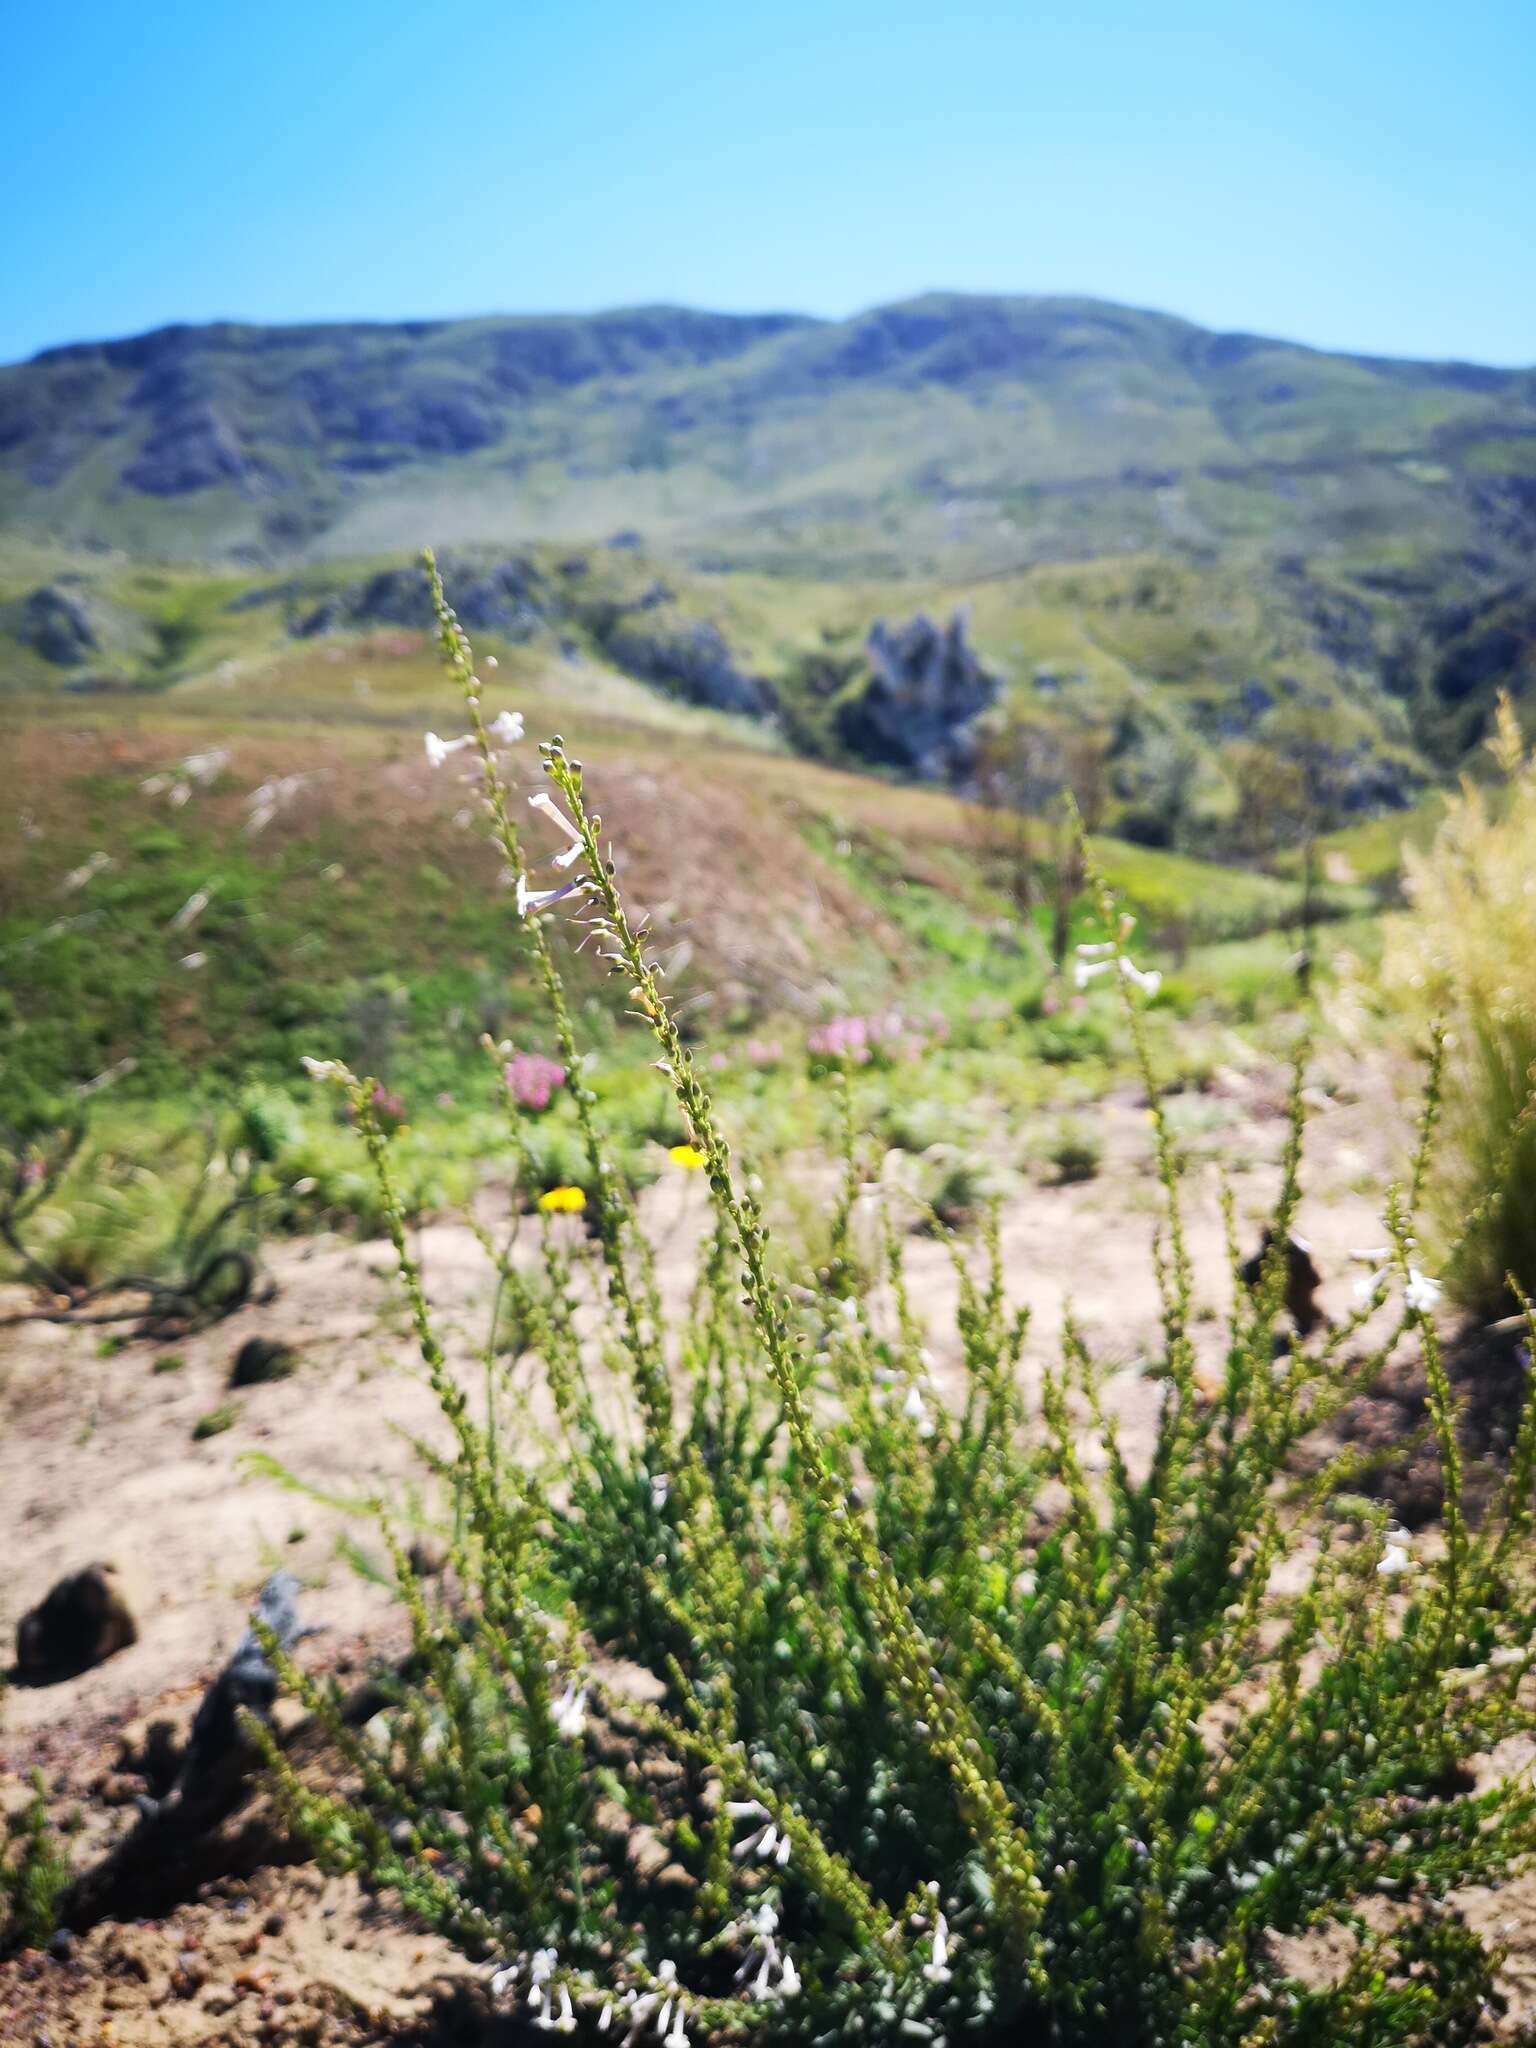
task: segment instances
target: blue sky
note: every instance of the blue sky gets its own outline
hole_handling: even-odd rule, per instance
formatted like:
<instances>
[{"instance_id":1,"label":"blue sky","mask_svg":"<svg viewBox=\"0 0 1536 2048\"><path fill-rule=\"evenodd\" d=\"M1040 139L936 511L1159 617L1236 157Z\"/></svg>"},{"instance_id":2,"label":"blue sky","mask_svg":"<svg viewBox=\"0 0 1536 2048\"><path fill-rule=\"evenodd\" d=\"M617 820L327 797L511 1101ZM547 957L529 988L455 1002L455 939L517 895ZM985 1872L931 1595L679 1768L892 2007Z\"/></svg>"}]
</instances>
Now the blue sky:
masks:
<instances>
[{"instance_id":1,"label":"blue sky","mask_svg":"<svg viewBox=\"0 0 1536 2048\"><path fill-rule=\"evenodd\" d=\"M7 10L0 165L8 201L0 234L0 361L58 342L223 316L276 321L567 309L658 301L841 314L928 288L1095 294L1328 347L1536 363L1536 0L1051 0L928 0L779 0L772 6L463 0L441 12L387 0L60 1Z\"/></svg>"}]
</instances>

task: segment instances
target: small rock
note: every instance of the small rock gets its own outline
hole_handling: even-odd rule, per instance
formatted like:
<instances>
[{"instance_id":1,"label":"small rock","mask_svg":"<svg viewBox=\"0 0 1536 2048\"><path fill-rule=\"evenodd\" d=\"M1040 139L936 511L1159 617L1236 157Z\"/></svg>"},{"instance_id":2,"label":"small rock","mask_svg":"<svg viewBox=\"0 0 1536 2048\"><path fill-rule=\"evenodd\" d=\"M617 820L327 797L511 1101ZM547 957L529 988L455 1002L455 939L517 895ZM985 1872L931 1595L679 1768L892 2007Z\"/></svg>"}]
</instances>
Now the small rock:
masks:
<instances>
[{"instance_id":1,"label":"small rock","mask_svg":"<svg viewBox=\"0 0 1536 2048\"><path fill-rule=\"evenodd\" d=\"M1299 1336L1304 1338L1312 1334L1325 1319L1316 1298L1322 1280L1307 1242L1293 1234L1287 1240L1285 1251L1284 1307ZM1241 1278L1250 1292L1258 1288L1273 1241L1273 1229L1266 1226L1258 1251L1240 1269Z\"/></svg>"},{"instance_id":2,"label":"small rock","mask_svg":"<svg viewBox=\"0 0 1536 2048\"><path fill-rule=\"evenodd\" d=\"M83 661L100 646L89 612L79 598L53 584L34 589L22 607L16 636L47 660L58 666L73 666Z\"/></svg>"},{"instance_id":3,"label":"small rock","mask_svg":"<svg viewBox=\"0 0 1536 2048\"><path fill-rule=\"evenodd\" d=\"M17 1673L26 1683L47 1683L73 1676L100 1663L137 1640L138 1630L115 1565L97 1562L60 1580L37 1607L24 1615L17 1628Z\"/></svg>"},{"instance_id":4,"label":"small rock","mask_svg":"<svg viewBox=\"0 0 1536 2048\"><path fill-rule=\"evenodd\" d=\"M285 1342L265 1337L251 1337L242 1344L235 1358L229 1383L232 1388L244 1388L289 1377L297 1371L299 1362L297 1352Z\"/></svg>"},{"instance_id":5,"label":"small rock","mask_svg":"<svg viewBox=\"0 0 1536 2048\"><path fill-rule=\"evenodd\" d=\"M433 1535L422 1535L413 1541L407 1554L411 1569L417 1577L432 1577L441 1574L446 1568L449 1556L448 1545L440 1538Z\"/></svg>"}]
</instances>

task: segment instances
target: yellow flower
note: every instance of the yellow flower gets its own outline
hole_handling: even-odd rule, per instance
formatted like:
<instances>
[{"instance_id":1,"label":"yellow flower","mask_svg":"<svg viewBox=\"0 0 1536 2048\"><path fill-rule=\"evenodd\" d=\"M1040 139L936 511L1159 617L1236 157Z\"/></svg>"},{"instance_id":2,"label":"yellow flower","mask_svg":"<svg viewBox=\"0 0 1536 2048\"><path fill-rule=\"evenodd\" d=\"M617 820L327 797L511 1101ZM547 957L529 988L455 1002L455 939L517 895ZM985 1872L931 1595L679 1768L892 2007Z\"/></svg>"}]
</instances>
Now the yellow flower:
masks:
<instances>
[{"instance_id":1,"label":"yellow flower","mask_svg":"<svg viewBox=\"0 0 1536 2048\"><path fill-rule=\"evenodd\" d=\"M545 1212L564 1212L575 1213L584 1210L587 1197L581 1188L571 1185L561 1185L547 1191L539 1197L538 1207Z\"/></svg>"},{"instance_id":2,"label":"yellow flower","mask_svg":"<svg viewBox=\"0 0 1536 2048\"><path fill-rule=\"evenodd\" d=\"M668 1156L677 1165L689 1170L700 1170L707 1164L706 1154L688 1142L669 1147Z\"/></svg>"}]
</instances>

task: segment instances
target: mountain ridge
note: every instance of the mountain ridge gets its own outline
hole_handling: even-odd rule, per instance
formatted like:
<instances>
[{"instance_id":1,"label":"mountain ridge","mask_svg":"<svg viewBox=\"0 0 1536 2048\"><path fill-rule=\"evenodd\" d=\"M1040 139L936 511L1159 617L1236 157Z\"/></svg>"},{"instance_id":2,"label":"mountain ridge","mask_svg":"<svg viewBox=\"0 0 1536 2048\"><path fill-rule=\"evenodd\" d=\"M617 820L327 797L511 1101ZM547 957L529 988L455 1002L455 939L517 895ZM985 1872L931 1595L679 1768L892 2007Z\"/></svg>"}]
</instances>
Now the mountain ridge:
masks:
<instances>
[{"instance_id":1,"label":"mountain ridge","mask_svg":"<svg viewBox=\"0 0 1536 2048\"><path fill-rule=\"evenodd\" d=\"M590 539L607 528L640 527L662 552L720 555L729 566L819 563L961 571L1161 545L1221 550L1240 543L1352 545L1395 526L1452 555L1486 552L1513 521L1523 543L1536 512L1536 370L1348 355L1090 298L928 293L838 321L793 313L725 314L657 304L590 315L520 315L398 322L177 324L114 340L60 344L0 370L0 526L79 547L121 546L136 554L266 561L385 550L415 540L443 506L451 540Z\"/></svg>"},{"instance_id":2,"label":"mountain ridge","mask_svg":"<svg viewBox=\"0 0 1536 2048\"><path fill-rule=\"evenodd\" d=\"M1480 380L1520 379L1536 373L1536 359L1518 364L1492 364L1470 356L1426 356L1405 352L1353 349L1240 327L1217 327L1168 310L1084 293L1004 293L956 291L937 286L890 301L878 302L845 315L823 315L790 308L742 312L707 308L679 300L656 299L581 311L556 308L516 312L503 310L429 316L271 321L230 316L170 321L122 335L98 335L44 345L24 355L0 361L0 371L73 358L97 351L126 350L165 338L221 334L331 336L396 333L419 339L452 328L537 324L574 325L655 316L693 318L723 323L782 323L783 327L822 328L851 325L877 315L937 301L974 305L999 303L1054 308L1098 309L1144 316L1185 328L1221 343L1242 346L1276 346L1315 356L1340 358L1387 372L1396 366L1449 373L1468 372Z\"/></svg>"}]
</instances>

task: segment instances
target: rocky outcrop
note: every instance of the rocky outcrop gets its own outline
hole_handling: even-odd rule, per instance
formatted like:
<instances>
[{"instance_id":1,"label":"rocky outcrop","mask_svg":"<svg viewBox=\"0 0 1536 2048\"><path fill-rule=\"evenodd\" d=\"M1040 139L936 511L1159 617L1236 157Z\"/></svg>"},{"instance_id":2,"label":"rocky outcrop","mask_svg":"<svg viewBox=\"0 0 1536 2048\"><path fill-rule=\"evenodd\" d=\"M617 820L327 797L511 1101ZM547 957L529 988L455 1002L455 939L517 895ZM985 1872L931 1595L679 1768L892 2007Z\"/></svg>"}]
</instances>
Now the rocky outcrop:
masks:
<instances>
[{"instance_id":1,"label":"rocky outcrop","mask_svg":"<svg viewBox=\"0 0 1536 2048\"><path fill-rule=\"evenodd\" d=\"M971 722L996 698L1000 680L983 666L969 641L968 613L961 607L942 628L922 613L895 630L877 620L865 645L870 676L863 687L839 706L838 732L845 745L865 759L904 770L930 780L961 780L969 772L976 751Z\"/></svg>"},{"instance_id":2,"label":"rocky outcrop","mask_svg":"<svg viewBox=\"0 0 1536 2048\"><path fill-rule=\"evenodd\" d=\"M147 438L138 457L123 468L121 480L142 493L159 496L181 495L221 484L232 484L243 488L256 480L257 472L246 458L236 433L213 406L194 404L163 419Z\"/></svg>"},{"instance_id":3,"label":"rocky outcrop","mask_svg":"<svg viewBox=\"0 0 1536 2048\"><path fill-rule=\"evenodd\" d=\"M59 666L76 666L100 651L100 642L89 612L80 598L53 583L39 587L22 601L14 630L18 639L45 659Z\"/></svg>"},{"instance_id":4,"label":"rocky outcrop","mask_svg":"<svg viewBox=\"0 0 1536 2048\"><path fill-rule=\"evenodd\" d=\"M525 558L512 556L490 567L444 559L441 569L459 619L470 632L491 631L514 641L526 640L546 623L541 577L532 563ZM428 624L431 615L426 580L422 569L414 566L387 570L322 600L294 628L298 637L312 637L326 632L385 625L421 628Z\"/></svg>"},{"instance_id":5,"label":"rocky outcrop","mask_svg":"<svg viewBox=\"0 0 1536 2048\"><path fill-rule=\"evenodd\" d=\"M399 396L357 407L352 426L357 437L368 444L391 444L417 454L465 454L493 443L504 433L505 420L478 385L465 381L440 379Z\"/></svg>"},{"instance_id":6,"label":"rocky outcrop","mask_svg":"<svg viewBox=\"0 0 1536 2048\"><path fill-rule=\"evenodd\" d=\"M629 674L693 703L756 717L768 715L778 707L775 692L767 681L740 668L722 634L711 622L680 618L667 621L648 619L644 624L624 618L606 636L605 651L614 664Z\"/></svg>"}]
</instances>

